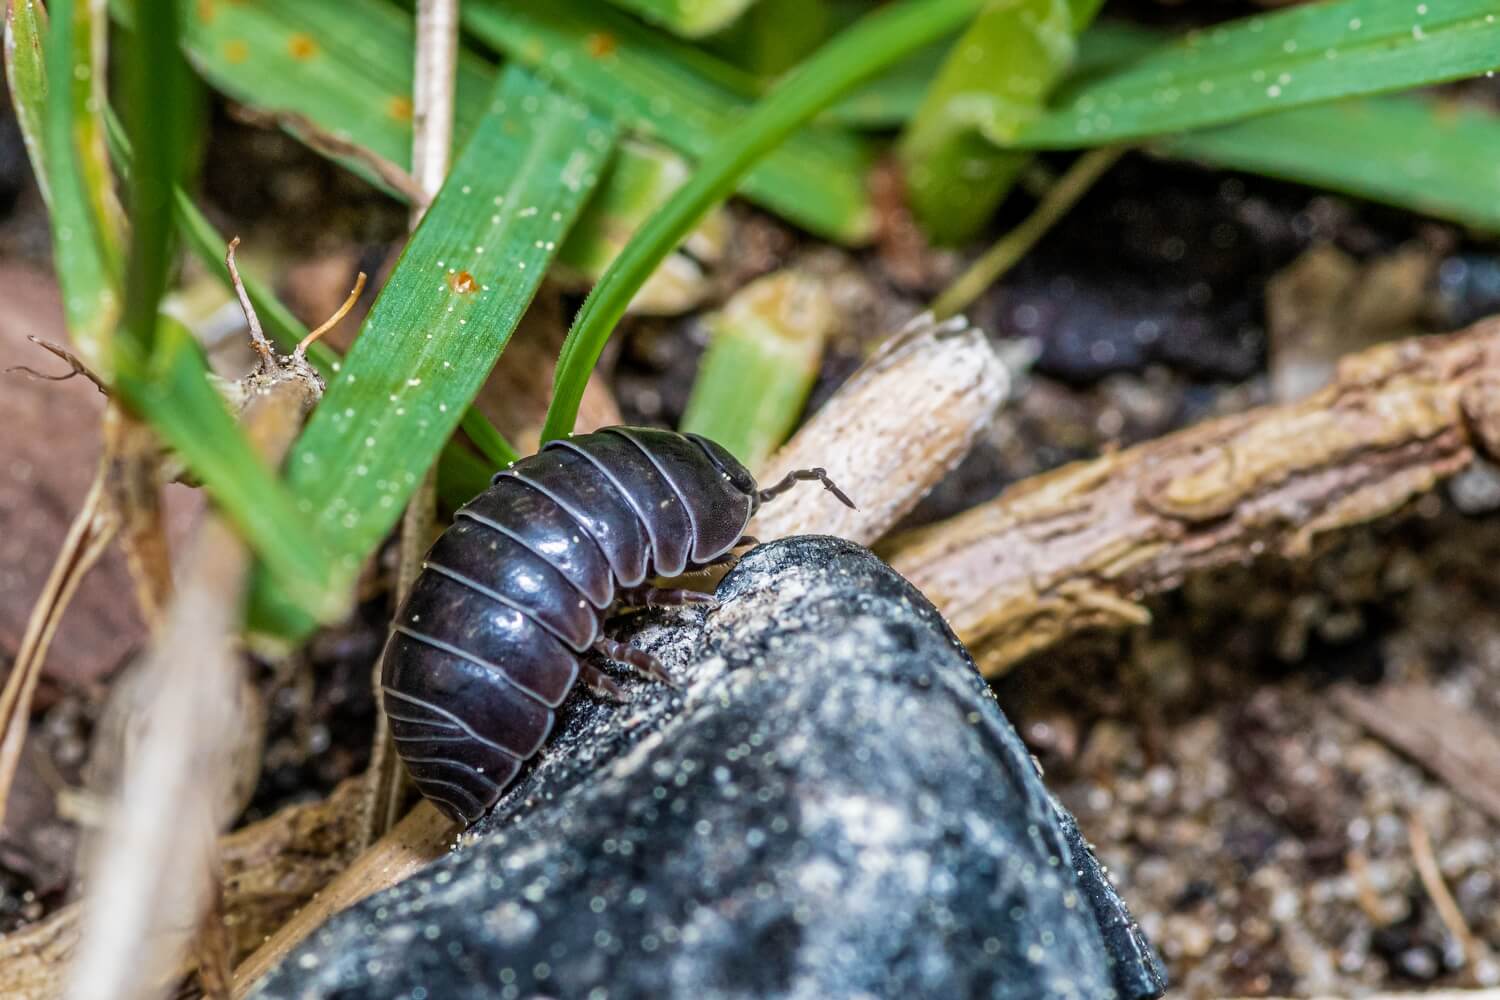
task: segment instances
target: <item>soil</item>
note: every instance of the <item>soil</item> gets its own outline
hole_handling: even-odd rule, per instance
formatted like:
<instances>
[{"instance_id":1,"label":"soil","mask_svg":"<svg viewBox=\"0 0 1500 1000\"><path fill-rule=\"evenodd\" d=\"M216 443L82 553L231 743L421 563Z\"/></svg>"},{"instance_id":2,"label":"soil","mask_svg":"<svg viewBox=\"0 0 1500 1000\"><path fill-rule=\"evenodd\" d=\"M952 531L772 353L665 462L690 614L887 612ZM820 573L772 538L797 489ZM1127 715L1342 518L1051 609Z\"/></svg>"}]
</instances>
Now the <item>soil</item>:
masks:
<instances>
[{"instance_id":1,"label":"soil","mask_svg":"<svg viewBox=\"0 0 1500 1000\"><path fill-rule=\"evenodd\" d=\"M1186 997L1329 994L1500 983L1500 821L1351 721L1336 705L1341 685L1429 684L1455 707L1500 727L1500 609L1492 600L1500 534L1495 488L1480 476L1394 519L1340 537L1302 564L1265 563L1200 579L1155 605L1153 625L1129 636L1085 637L1021 665L996 685L1002 703L1110 869ZM1500 307L1500 255L1447 226L1304 188L1129 155L1025 261L971 311L995 337L1033 337L1039 361L1009 409L965 462L909 518L916 525L957 512L1038 471L1269 399L1266 285L1311 246L1328 242L1360 262L1416 245L1438 258L1421 317L1429 329L1454 328ZM215 220L256 239L286 277L298 264L337 254L372 273L403 226L401 210L283 137L241 126L221 110L214 114L203 191ZM295 660L256 668L269 713L268 760L246 819L322 793L365 766L374 713L367 682L381 643L389 595L376 584L349 623L325 631ZM808 245L780 224L737 204L743 253L729 252L737 280L791 261L810 261L840 283L849 321L830 347L811 406L826 398L877 340L920 306L954 269L953 254L899 260L878 248L855 254ZM704 337L699 319L629 321L616 354L614 384L626 419L671 424L680 416ZM44 221L5 110L0 106L0 256L46 261ZM102 694L91 686L63 688L34 726L42 774L76 784ZM58 861L0 849L0 931L35 918L67 897ZM1466 957L1416 873L1409 823L1426 827L1443 876L1483 953ZM331 273L326 281L346 289L353 274Z\"/></svg>"}]
</instances>

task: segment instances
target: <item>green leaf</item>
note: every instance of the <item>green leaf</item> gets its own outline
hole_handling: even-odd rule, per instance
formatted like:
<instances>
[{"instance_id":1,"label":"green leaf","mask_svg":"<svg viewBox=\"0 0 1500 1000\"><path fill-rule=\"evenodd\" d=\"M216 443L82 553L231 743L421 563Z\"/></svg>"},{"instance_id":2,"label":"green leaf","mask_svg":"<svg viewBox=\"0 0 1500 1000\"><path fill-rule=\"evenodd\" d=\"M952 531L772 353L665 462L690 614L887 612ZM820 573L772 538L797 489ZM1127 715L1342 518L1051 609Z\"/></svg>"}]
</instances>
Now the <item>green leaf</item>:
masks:
<instances>
[{"instance_id":1,"label":"green leaf","mask_svg":"<svg viewBox=\"0 0 1500 1000\"><path fill-rule=\"evenodd\" d=\"M489 108L412 238L321 403L289 457L287 475L310 526L337 554L336 577L347 584L395 523L412 492L453 432L530 302L560 243L594 184L615 142L615 127L580 104L553 91L521 67L504 71ZM258 615L259 624L296 634L309 623L276 617L280 607L262 590Z\"/></svg>"},{"instance_id":2,"label":"green leaf","mask_svg":"<svg viewBox=\"0 0 1500 1000\"><path fill-rule=\"evenodd\" d=\"M105 74L103 46L94 43L105 26L95 3L53 0L51 26L34 0L17 0L7 12L6 36L8 74L35 171L48 198L56 271L63 295L64 314L75 347L84 362L107 379L114 369L108 348L120 315L123 215L115 196L100 112Z\"/></svg>"},{"instance_id":3,"label":"green leaf","mask_svg":"<svg viewBox=\"0 0 1500 1000\"><path fill-rule=\"evenodd\" d=\"M197 256L205 269L232 291L232 283L223 259L228 241L180 188L173 192L176 222L189 250ZM241 263L240 267L243 286L268 336L287 352L293 351L309 331L276 296ZM487 477L472 473L479 461L457 442L451 440L442 453L439 470L440 496L454 507L468 501L478 490L456 493L443 489L443 483L460 490ZM471 407L464 415L464 428L494 465L503 465L515 459L516 453L493 426ZM339 356L322 342L314 342L306 352L306 357L326 380L340 368ZM119 123L110 115L108 121L112 152L122 173L129 172L129 147Z\"/></svg>"},{"instance_id":4,"label":"green leaf","mask_svg":"<svg viewBox=\"0 0 1500 1000\"><path fill-rule=\"evenodd\" d=\"M1015 137L995 137L1009 147L1068 148L1121 142L1206 127L1330 100L1381 93L1473 76L1500 66L1500 21L1493 0L1433 0L1429 3L1371 3L1366 0L1339 0L1234 21L1171 41L1115 72L1090 79L1059 94L1052 110L1024 126Z\"/></svg>"},{"instance_id":5,"label":"green leaf","mask_svg":"<svg viewBox=\"0 0 1500 1000\"><path fill-rule=\"evenodd\" d=\"M36 0L8 0L5 12L4 39L4 59L11 102L38 185L45 202L50 206L51 201L49 173L45 156L44 135L47 87L44 49L45 11Z\"/></svg>"},{"instance_id":6,"label":"green leaf","mask_svg":"<svg viewBox=\"0 0 1500 1000\"><path fill-rule=\"evenodd\" d=\"M586 291L626 245L635 232L691 175L687 163L670 150L632 139L621 142L597 190L559 251L558 266L551 275L572 290ZM716 211L702 221L684 243L690 254L673 253L654 273L631 304L632 311L648 315L675 315L694 308L711 292L711 283L698 262L713 263L721 258L732 229L726 214Z\"/></svg>"},{"instance_id":7,"label":"green leaf","mask_svg":"<svg viewBox=\"0 0 1500 1000\"><path fill-rule=\"evenodd\" d=\"M724 82L736 75L734 69L607 8L581 0L473 0L464 7L464 24L480 39L607 111L639 134L661 141L693 160L702 161L748 112L754 80L737 89ZM745 177L739 192L758 204L819 236L846 243L866 242L873 232L874 215L864 183L870 159L865 145L850 135L823 128L807 128L790 135Z\"/></svg>"},{"instance_id":8,"label":"green leaf","mask_svg":"<svg viewBox=\"0 0 1500 1000\"><path fill-rule=\"evenodd\" d=\"M327 620L342 611L347 600L343 589L330 587L330 563L326 548L274 474L257 455L208 377L203 358L189 331L163 315L150 361L143 361L126 343L118 353L117 387L129 403L178 454L259 555L284 593L314 618Z\"/></svg>"},{"instance_id":9,"label":"green leaf","mask_svg":"<svg viewBox=\"0 0 1500 1000\"><path fill-rule=\"evenodd\" d=\"M952 244L974 235L988 220L1030 158L1026 155L1001 151L1027 123L1038 117L1053 86L1069 69L1076 51L1076 36L1092 19L1102 0L1009 0L990 4L956 43L903 137L899 149L913 213L934 241Z\"/></svg>"},{"instance_id":10,"label":"green leaf","mask_svg":"<svg viewBox=\"0 0 1500 1000\"><path fill-rule=\"evenodd\" d=\"M952 32L977 10L982 0L909 0L881 7L833 39L760 101L702 157L697 173L641 228L587 297L565 341L554 379L554 394L542 435L544 442L567 435L574 426L584 388L609 337L635 294L661 261L709 208L728 195L753 165L809 119L853 87L925 45Z\"/></svg>"},{"instance_id":11,"label":"green leaf","mask_svg":"<svg viewBox=\"0 0 1500 1000\"><path fill-rule=\"evenodd\" d=\"M1330 105L1320 105L1159 140L1150 147L1162 153L1335 190L1493 232L1500 232L1500 118L1489 109L1446 105L1430 98L1388 97Z\"/></svg>"},{"instance_id":12,"label":"green leaf","mask_svg":"<svg viewBox=\"0 0 1500 1000\"><path fill-rule=\"evenodd\" d=\"M696 38L718 31L733 22L755 0L611 0L614 4L631 11L646 20L679 35Z\"/></svg>"},{"instance_id":13,"label":"green leaf","mask_svg":"<svg viewBox=\"0 0 1500 1000\"><path fill-rule=\"evenodd\" d=\"M137 0L135 29L124 40L126 132L136 153L129 185L130 251L127 260L122 333L137 350L149 353L158 327L158 307L168 285L173 253L173 196L185 172L194 116L194 87L179 45L178 0Z\"/></svg>"},{"instance_id":14,"label":"green leaf","mask_svg":"<svg viewBox=\"0 0 1500 1000\"><path fill-rule=\"evenodd\" d=\"M913 118L924 100L928 87L940 71L950 45L946 42L925 49L867 82L836 103L820 116L819 120L857 129L878 130L899 128Z\"/></svg>"},{"instance_id":15,"label":"green leaf","mask_svg":"<svg viewBox=\"0 0 1500 1000\"><path fill-rule=\"evenodd\" d=\"M679 429L699 433L719 443L752 469L758 468L794 427L818 373L826 341L837 323L836 309L821 277L786 269L764 276L737 292L721 311L706 321L712 337L700 367Z\"/></svg>"},{"instance_id":16,"label":"green leaf","mask_svg":"<svg viewBox=\"0 0 1500 1000\"><path fill-rule=\"evenodd\" d=\"M754 4L730 26L705 42L705 47L722 58L760 78L775 77L790 69L812 52L841 26L831 0L757 0Z\"/></svg>"},{"instance_id":17,"label":"green leaf","mask_svg":"<svg viewBox=\"0 0 1500 1000\"><path fill-rule=\"evenodd\" d=\"M414 24L410 14L383 0L257 0L253 3L215 1L191 4L186 41L190 62L214 88L253 108L293 113L403 169L409 168L411 151ZM485 101L493 83L491 70L480 57L461 49L456 71L455 147L460 149L485 111ZM341 157L340 162L378 185L383 182L359 158ZM299 135L295 123L288 130Z\"/></svg>"},{"instance_id":18,"label":"green leaf","mask_svg":"<svg viewBox=\"0 0 1500 1000\"><path fill-rule=\"evenodd\" d=\"M215 88L257 110L301 119L288 130L326 155L333 155L301 126L304 122L404 169L410 162L413 25L411 14L384 0L267 0L254 4L216 3L196 6L187 43L191 61ZM561 262L580 272L588 284L595 280L641 220L662 203L671 188L615 190L615 181L649 172L672 173L679 169L675 155L641 142L624 148L561 250ZM481 116L493 81L493 69L474 53L461 49L457 69L455 128L458 149ZM405 193L385 183L363 158L336 154L333 158L403 201ZM360 26L358 33L334 29L354 23ZM325 46L317 41L333 30L333 42Z\"/></svg>"}]
</instances>

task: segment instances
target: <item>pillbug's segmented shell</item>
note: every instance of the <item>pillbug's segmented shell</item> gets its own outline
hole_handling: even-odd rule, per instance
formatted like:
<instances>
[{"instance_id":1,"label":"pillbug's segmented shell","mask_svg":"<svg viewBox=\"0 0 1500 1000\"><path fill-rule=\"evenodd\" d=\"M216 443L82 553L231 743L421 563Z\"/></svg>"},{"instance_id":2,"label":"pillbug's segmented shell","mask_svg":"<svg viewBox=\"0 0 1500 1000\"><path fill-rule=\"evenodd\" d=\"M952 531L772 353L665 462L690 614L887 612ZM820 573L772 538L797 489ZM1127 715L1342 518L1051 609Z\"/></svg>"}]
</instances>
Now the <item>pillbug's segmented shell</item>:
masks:
<instances>
[{"instance_id":1,"label":"pillbug's segmented shell","mask_svg":"<svg viewBox=\"0 0 1500 1000\"><path fill-rule=\"evenodd\" d=\"M603 622L622 588L639 587L648 577L677 575L725 556L739 541L762 496L749 472L721 447L701 437L654 429L618 427L553 443L495 476L489 488L457 512L453 524L434 545L392 628L382 667L384 705L398 752L420 790L453 817L471 823L492 806L528 759L539 751L550 734L558 707L580 679L582 653L601 639Z\"/></svg>"}]
</instances>

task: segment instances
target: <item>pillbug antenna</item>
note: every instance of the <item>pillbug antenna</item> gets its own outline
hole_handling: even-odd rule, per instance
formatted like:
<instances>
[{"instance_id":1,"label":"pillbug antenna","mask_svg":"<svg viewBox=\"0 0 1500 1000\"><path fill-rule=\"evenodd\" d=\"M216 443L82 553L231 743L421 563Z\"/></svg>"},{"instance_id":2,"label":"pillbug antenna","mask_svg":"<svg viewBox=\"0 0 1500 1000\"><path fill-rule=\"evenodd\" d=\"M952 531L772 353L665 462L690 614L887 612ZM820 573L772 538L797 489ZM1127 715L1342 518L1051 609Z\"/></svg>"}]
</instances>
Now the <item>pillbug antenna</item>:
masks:
<instances>
[{"instance_id":1,"label":"pillbug antenna","mask_svg":"<svg viewBox=\"0 0 1500 1000\"><path fill-rule=\"evenodd\" d=\"M757 495L759 504L771 500L794 487L798 482L811 481L819 482L842 503L851 509L858 510L857 506L828 476L822 467L800 470L795 470L787 474L784 479L772 486L759 491Z\"/></svg>"}]
</instances>

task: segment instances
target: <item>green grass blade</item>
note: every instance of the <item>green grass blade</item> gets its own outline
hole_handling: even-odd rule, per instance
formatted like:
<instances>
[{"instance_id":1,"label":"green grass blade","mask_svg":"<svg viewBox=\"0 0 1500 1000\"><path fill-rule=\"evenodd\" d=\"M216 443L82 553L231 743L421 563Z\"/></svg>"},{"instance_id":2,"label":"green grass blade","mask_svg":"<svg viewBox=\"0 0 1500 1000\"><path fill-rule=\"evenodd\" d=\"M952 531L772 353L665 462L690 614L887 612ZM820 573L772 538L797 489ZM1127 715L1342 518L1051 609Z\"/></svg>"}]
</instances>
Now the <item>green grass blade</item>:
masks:
<instances>
[{"instance_id":1,"label":"green grass blade","mask_svg":"<svg viewBox=\"0 0 1500 1000\"><path fill-rule=\"evenodd\" d=\"M925 49L857 88L822 114L819 120L850 128L868 130L883 130L900 128L913 118L924 99L928 88L941 69L950 44L945 43Z\"/></svg>"},{"instance_id":2,"label":"green grass blade","mask_svg":"<svg viewBox=\"0 0 1500 1000\"><path fill-rule=\"evenodd\" d=\"M1130 141L1206 127L1341 98L1376 94L1477 75L1500 66L1500 19L1493 0L1460 0L1415 4L1338 0L1240 20L1172 40L1114 73L1098 76L1060 94L1051 111L1029 123L1013 138L1000 137L1008 145L1030 148L1067 148Z\"/></svg>"},{"instance_id":3,"label":"green grass blade","mask_svg":"<svg viewBox=\"0 0 1500 1000\"><path fill-rule=\"evenodd\" d=\"M834 0L757 0L754 4L731 25L705 42L705 47L727 61L761 79L769 79L784 73L810 54L842 26Z\"/></svg>"},{"instance_id":4,"label":"green grass blade","mask_svg":"<svg viewBox=\"0 0 1500 1000\"><path fill-rule=\"evenodd\" d=\"M456 427L526 308L615 143L614 125L553 91L519 66L504 71L489 108L399 261L335 379L288 459L288 477L311 527L336 553L338 579L348 583L399 517L405 503ZM261 592L258 622L284 631L299 632L307 623L277 619L278 604Z\"/></svg>"},{"instance_id":5,"label":"green grass blade","mask_svg":"<svg viewBox=\"0 0 1500 1000\"><path fill-rule=\"evenodd\" d=\"M854 86L933 41L951 33L977 11L982 0L909 0L880 8L840 34L759 102L703 157L697 173L634 237L588 296L565 341L556 371L553 398L542 435L544 442L567 435L574 425L584 388L609 337L636 293L661 261L710 207L727 196L748 169L792 132Z\"/></svg>"},{"instance_id":6,"label":"green grass blade","mask_svg":"<svg viewBox=\"0 0 1500 1000\"><path fill-rule=\"evenodd\" d=\"M970 237L985 224L1029 159L1028 155L1001 151L1027 123L1036 118L1055 83L1068 71L1076 51L1076 37L1098 10L1101 0L1017 0L989 5L956 43L904 135L899 148L912 212L932 239L949 245Z\"/></svg>"},{"instance_id":7,"label":"green grass blade","mask_svg":"<svg viewBox=\"0 0 1500 1000\"><path fill-rule=\"evenodd\" d=\"M695 379L680 429L699 433L723 445L751 469L758 468L794 427L819 371L824 346L837 322L835 306L820 277L786 269L761 278L737 292L719 313L707 320L712 339Z\"/></svg>"},{"instance_id":8,"label":"green grass blade","mask_svg":"<svg viewBox=\"0 0 1500 1000\"><path fill-rule=\"evenodd\" d=\"M411 100L415 30L411 14L384 0L258 0L254 3L215 2L190 5L186 43L190 62L214 88L251 107L271 111L292 112L402 168L409 169L413 110ZM472 53L461 51L456 70L455 147L460 149L483 114L494 75L484 61ZM345 158L340 162L378 185L382 183L360 160Z\"/></svg>"},{"instance_id":9,"label":"green grass blade","mask_svg":"<svg viewBox=\"0 0 1500 1000\"><path fill-rule=\"evenodd\" d=\"M185 327L163 316L151 361L141 364L129 350L121 351L116 385L129 403L178 454L253 547L285 594L315 618L326 620L343 611L344 592L328 587L331 566L326 550L284 487L258 456L209 380L199 348Z\"/></svg>"},{"instance_id":10,"label":"green grass blade","mask_svg":"<svg viewBox=\"0 0 1500 1000\"><path fill-rule=\"evenodd\" d=\"M12 92L17 104L26 106L20 117L41 134L28 137L34 167L48 195L55 267L62 291L65 318L75 347L84 362L107 379L114 368L108 347L117 325L121 306L123 215L115 196L100 112L105 72L103 46L94 44L105 27L99 7L90 1L54 0L50 25L35 3L16 2L7 20L8 53L25 61L11 68L11 77L24 81L24 88ZM37 53L44 53L45 80L37 77Z\"/></svg>"},{"instance_id":11,"label":"green grass blade","mask_svg":"<svg viewBox=\"0 0 1500 1000\"><path fill-rule=\"evenodd\" d=\"M35 0L7 0L3 38L6 77L13 108L38 186L45 202L50 206L51 199L44 138L47 86L44 47L46 13Z\"/></svg>"},{"instance_id":12,"label":"green grass blade","mask_svg":"<svg viewBox=\"0 0 1500 1000\"><path fill-rule=\"evenodd\" d=\"M122 335L135 350L149 354L157 332L159 304L168 284L172 264L174 194L186 171L195 92L179 42L178 0L139 0L135 7L136 27L124 40L126 133L136 153L129 185L130 249L126 265Z\"/></svg>"},{"instance_id":13,"label":"green grass blade","mask_svg":"<svg viewBox=\"0 0 1500 1000\"><path fill-rule=\"evenodd\" d=\"M714 33L732 23L755 0L610 0L615 4L631 11L646 20L679 35L694 38Z\"/></svg>"},{"instance_id":14,"label":"green grass blade","mask_svg":"<svg viewBox=\"0 0 1500 1000\"><path fill-rule=\"evenodd\" d=\"M1430 98L1388 97L1330 105L1321 105L1160 140L1150 147L1166 154L1336 190L1492 232L1500 232L1500 116L1487 109L1445 106Z\"/></svg>"},{"instance_id":15,"label":"green grass blade","mask_svg":"<svg viewBox=\"0 0 1500 1000\"><path fill-rule=\"evenodd\" d=\"M464 24L481 40L609 112L635 132L665 143L692 160L704 161L751 105L744 92L721 81L734 73L726 64L710 71L704 68L712 59L609 9L583 0L473 0L464 6ZM818 235L843 243L861 243L873 235L874 215L865 186L870 151L855 137L825 128L808 128L791 135L743 178L740 193L778 215Z\"/></svg>"},{"instance_id":16,"label":"green grass blade","mask_svg":"<svg viewBox=\"0 0 1500 1000\"><path fill-rule=\"evenodd\" d=\"M260 3L199 5L193 14L187 41L191 61L214 87L250 107L273 114L290 113L403 169L409 164L411 143L411 87L414 29L411 14L384 0L266 0ZM638 142L620 153L626 161L613 167L563 247L560 259L592 284L642 218L664 201L668 188L643 201L639 192L614 192L614 178L645 170L672 170L674 155ZM455 124L458 149L482 114L493 82L493 69L474 53L463 50L458 61ZM403 200L404 193L389 186L358 157L335 157L337 161ZM337 44L319 45L321 33L343 22L360 24L357 34L344 33ZM290 134L306 139L294 126Z\"/></svg>"},{"instance_id":17,"label":"green grass blade","mask_svg":"<svg viewBox=\"0 0 1500 1000\"><path fill-rule=\"evenodd\" d=\"M205 269L232 291L232 283L223 259L228 240L213 225L182 190L174 191L174 206L177 225L189 250L198 257ZM309 331L267 286L261 283L242 263L240 267L243 286L268 336L286 352L291 352ZM456 507L471 498L477 490L461 493L450 492L442 488L443 482L460 489L485 477L472 475L472 466L480 461L457 442L449 442L442 454L439 471L440 493L445 502ZM515 452L501 434L472 407L465 413L464 428L476 442L483 442L482 450L491 462L501 465L514 459ZM326 380L334 376L341 366L339 356L322 342L314 342L307 351L306 357ZM122 128L112 116L107 116L112 152L122 173L129 172L129 149Z\"/></svg>"}]
</instances>

